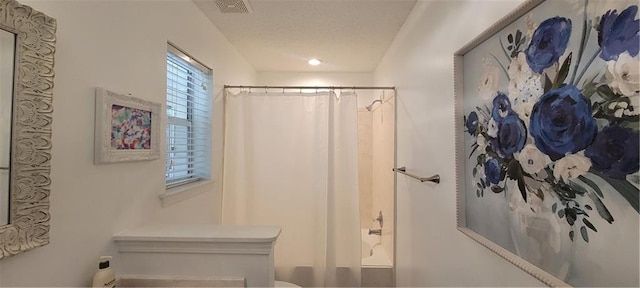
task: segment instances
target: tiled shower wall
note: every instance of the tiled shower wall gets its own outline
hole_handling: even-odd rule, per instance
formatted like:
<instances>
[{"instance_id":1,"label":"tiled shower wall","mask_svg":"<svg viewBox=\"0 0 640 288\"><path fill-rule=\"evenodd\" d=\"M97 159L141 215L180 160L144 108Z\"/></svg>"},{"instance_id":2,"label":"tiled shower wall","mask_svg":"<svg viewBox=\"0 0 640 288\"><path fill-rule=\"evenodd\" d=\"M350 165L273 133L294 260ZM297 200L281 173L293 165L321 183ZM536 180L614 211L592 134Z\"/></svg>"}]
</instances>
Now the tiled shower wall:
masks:
<instances>
[{"instance_id":1,"label":"tiled shower wall","mask_svg":"<svg viewBox=\"0 0 640 288\"><path fill-rule=\"evenodd\" d=\"M382 244L389 257L389 261L393 259L394 208L394 173L392 169L394 165L394 127L395 115L394 102L392 97L386 96L384 102L377 109L373 110L372 117L372 153L373 157L372 166L372 193L373 197L372 208L372 217L382 211L384 218L384 225L382 229Z\"/></svg>"},{"instance_id":2,"label":"tiled shower wall","mask_svg":"<svg viewBox=\"0 0 640 288\"><path fill-rule=\"evenodd\" d=\"M372 188L372 113L362 107L358 111L358 155L359 183L361 227L364 229L372 227L372 202L373 204Z\"/></svg>"},{"instance_id":3,"label":"tiled shower wall","mask_svg":"<svg viewBox=\"0 0 640 288\"><path fill-rule=\"evenodd\" d=\"M384 220L382 231L382 244L391 260L393 259L394 203L394 177L392 169L394 165L394 132L395 110L393 96L387 95L383 103L376 103L373 107L373 111L369 112L365 109L360 109L358 113L359 169L361 227L366 229L370 228L379 229L378 223L371 220L378 216L379 211L383 212Z\"/></svg>"}]
</instances>

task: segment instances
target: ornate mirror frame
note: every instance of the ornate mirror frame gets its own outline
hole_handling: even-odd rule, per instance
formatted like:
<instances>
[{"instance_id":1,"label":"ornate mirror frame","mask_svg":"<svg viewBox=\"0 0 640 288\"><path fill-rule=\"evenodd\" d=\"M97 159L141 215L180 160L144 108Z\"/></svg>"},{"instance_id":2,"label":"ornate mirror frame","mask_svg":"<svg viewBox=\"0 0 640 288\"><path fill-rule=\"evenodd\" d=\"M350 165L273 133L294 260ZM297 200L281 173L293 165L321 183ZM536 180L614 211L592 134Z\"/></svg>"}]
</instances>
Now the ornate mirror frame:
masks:
<instances>
[{"instance_id":1,"label":"ornate mirror frame","mask_svg":"<svg viewBox=\"0 0 640 288\"><path fill-rule=\"evenodd\" d=\"M14 255L49 243L50 216L49 211L51 156L52 93L54 84L54 63L56 20L14 0L0 0L0 28L15 34L15 46L11 151L9 195L9 225L0 226L0 259Z\"/></svg>"}]
</instances>

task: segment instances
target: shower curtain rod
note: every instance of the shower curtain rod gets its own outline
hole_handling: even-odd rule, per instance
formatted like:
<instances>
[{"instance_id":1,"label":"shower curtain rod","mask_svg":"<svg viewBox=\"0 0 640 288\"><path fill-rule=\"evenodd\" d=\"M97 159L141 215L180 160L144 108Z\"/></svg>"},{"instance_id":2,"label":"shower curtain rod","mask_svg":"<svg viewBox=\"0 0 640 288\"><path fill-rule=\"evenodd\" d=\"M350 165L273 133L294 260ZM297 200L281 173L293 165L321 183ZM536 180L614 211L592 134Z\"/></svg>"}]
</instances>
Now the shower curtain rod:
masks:
<instances>
[{"instance_id":1,"label":"shower curtain rod","mask_svg":"<svg viewBox=\"0 0 640 288\"><path fill-rule=\"evenodd\" d=\"M363 86L253 86L231 85L224 85L225 89L237 88L244 89L319 89L342 90L396 90L395 86L387 87Z\"/></svg>"}]
</instances>

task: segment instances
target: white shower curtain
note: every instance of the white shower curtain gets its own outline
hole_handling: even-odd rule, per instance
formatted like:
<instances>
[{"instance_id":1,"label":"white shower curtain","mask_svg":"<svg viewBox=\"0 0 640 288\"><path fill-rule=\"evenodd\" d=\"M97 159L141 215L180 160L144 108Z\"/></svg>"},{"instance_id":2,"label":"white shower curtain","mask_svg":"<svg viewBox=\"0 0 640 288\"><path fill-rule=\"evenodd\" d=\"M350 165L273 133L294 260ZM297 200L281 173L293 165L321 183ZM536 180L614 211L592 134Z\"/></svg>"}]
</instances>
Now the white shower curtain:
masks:
<instances>
[{"instance_id":1,"label":"white shower curtain","mask_svg":"<svg viewBox=\"0 0 640 288\"><path fill-rule=\"evenodd\" d=\"M357 149L357 115L356 94L344 92L338 100L333 92L305 94L301 93L242 93L227 96L226 111L225 158L224 162L223 223L246 225L275 225L283 227L275 249L276 280L295 283L304 287L359 286L361 258L359 216Z\"/></svg>"}]
</instances>

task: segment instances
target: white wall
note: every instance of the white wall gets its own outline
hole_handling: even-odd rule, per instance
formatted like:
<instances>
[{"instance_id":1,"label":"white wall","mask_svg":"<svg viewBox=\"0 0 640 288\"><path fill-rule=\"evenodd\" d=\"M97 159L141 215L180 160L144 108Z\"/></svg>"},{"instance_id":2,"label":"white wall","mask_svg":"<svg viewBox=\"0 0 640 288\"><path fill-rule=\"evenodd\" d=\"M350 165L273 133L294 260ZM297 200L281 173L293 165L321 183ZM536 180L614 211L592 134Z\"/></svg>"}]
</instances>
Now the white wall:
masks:
<instances>
[{"instance_id":1,"label":"white wall","mask_svg":"<svg viewBox=\"0 0 640 288\"><path fill-rule=\"evenodd\" d=\"M113 234L125 229L146 223L218 223L220 218L220 182L207 186L202 193L162 209L158 196L164 189L164 156L160 160L111 164L98 166L93 164L94 87L100 86L113 91L132 94L142 99L164 103L166 95L166 42L171 41L214 70L215 117L216 124L221 124L222 110L220 91L223 84L232 83L253 84L256 73L191 1L110 1L35 0L23 2L57 19L58 26L55 62L55 74L53 130L50 245L2 260L0 264L0 286L89 286L97 265L98 255L116 255L111 239ZM214 125L214 149L219 156L222 126ZM220 172L219 161L214 163L214 175ZM112 264L118 265L117 257Z\"/></svg>"},{"instance_id":2,"label":"white wall","mask_svg":"<svg viewBox=\"0 0 640 288\"><path fill-rule=\"evenodd\" d=\"M404 177L399 177L397 185L397 243L396 281L398 286L539 286L543 284L492 252L456 230L456 207L454 161L453 53L519 4L520 0L506 1L419 1L375 72L375 85L396 85L398 95L398 165L418 175L430 176L439 172L442 179L441 184L426 184Z\"/></svg>"},{"instance_id":3,"label":"white wall","mask_svg":"<svg viewBox=\"0 0 640 288\"><path fill-rule=\"evenodd\" d=\"M276 85L299 86L371 86L373 79L373 73L357 72L352 73L344 72L278 72L262 71L257 73L257 85ZM237 83L237 85L241 85L244 83Z\"/></svg>"}]
</instances>

